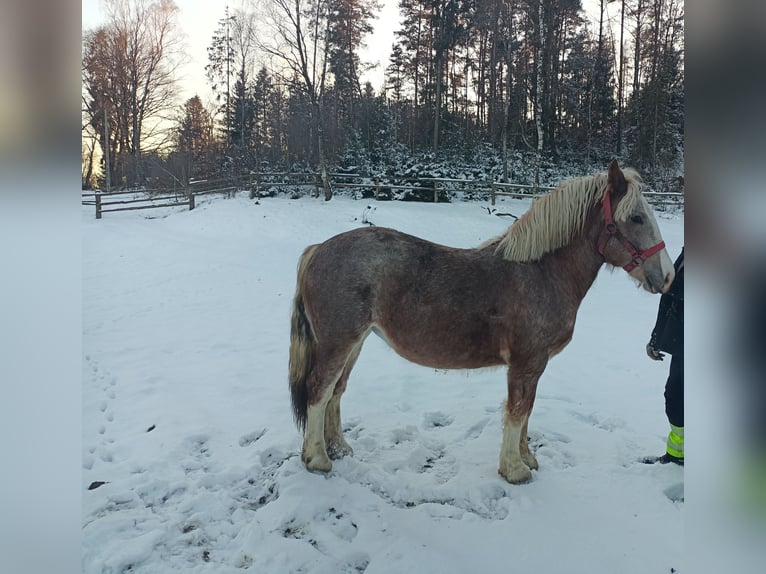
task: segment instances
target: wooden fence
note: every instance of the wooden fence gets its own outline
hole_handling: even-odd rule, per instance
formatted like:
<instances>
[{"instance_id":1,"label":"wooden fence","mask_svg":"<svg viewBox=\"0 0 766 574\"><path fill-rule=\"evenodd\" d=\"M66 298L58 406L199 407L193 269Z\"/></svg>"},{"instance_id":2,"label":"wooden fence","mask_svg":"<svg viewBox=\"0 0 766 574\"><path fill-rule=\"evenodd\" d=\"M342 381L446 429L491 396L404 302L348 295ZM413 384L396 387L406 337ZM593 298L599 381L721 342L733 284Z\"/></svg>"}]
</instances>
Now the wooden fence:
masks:
<instances>
[{"instance_id":1,"label":"wooden fence","mask_svg":"<svg viewBox=\"0 0 766 574\"><path fill-rule=\"evenodd\" d=\"M95 205L95 217L101 220L103 213L112 212L138 210L165 207L186 206L190 209L194 209L195 198L193 192L187 195L181 194L171 194L173 191L163 190L136 190L123 192L97 193L88 193L82 195L82 205Z\"/></svg>"},{"instance_id":2,"label":"wooden fence","mask_svg":"<svg viewBox=\"0 0 766 574\"><path fill-rule=\"evenodd\" d=\"M87 193L82 196L82 205L95 205L96 219L102 219L102 213L167 207L186 206L191 210L195 208L195 197L212 194L219 194L231 197L239 190L249 190L251 198L259 198L265 189L311 186L313 195L320 195L321 181L318 173L298 173L274 172L251 174L236 178L209 180L190 182L187 187L173 190L141 190L104 193ZM329 173L332 189L369 190L377 201L384 193L390 198L394 190L428 195L435 203L453 193L464 193L488 197L492 206L496 204L496 197L533 198L547 193L556 188L533 185L493 182L482 180L439 178L386 177L380 176L368 177L357 174ZM651 204L684 206L684 193L646 191L644 195Z\"/></svg>"}]
</instances>

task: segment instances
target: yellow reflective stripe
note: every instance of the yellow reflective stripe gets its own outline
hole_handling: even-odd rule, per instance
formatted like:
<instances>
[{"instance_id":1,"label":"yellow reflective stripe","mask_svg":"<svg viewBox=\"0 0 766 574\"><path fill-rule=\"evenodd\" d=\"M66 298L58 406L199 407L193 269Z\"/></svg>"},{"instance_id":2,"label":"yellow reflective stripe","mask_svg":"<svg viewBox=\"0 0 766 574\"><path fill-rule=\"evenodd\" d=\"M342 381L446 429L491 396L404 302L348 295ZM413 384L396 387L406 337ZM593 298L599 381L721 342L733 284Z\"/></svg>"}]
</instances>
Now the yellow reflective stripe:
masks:
<instances>
[{"instance_id":1,"label":"yellow reflective stripe","mask_svg":"<svg viewBox=\"0 0 766 574\"><path fill-rule=\"evenodd\" d=\"M684 454L682 450L680 451L673 449L669 444L666 449L667 453L677 458L684 458Z\"/></svg>"},{"instance_id":2,"label":"yellow reflective stripe","mask_svg":"<svg viewBox=\"0 0 766 574\"><path fill-rule=\"evenodd\" d=\"M683 442L684 432L684 427L680 427L670 424L671 432L671 433L675 433Z\"/></svg>"},{"instance_id":3,"label":"yellow reflective stripe","mask_svg":"<svg viewBox=\"0 0 766 574\"><path fill-rule=\"evenodd\" d=\"M684 458L684 439L683 434L679 435L675 431L680 427L675 427L671 425L672 429L668 436L666 449L668 454L680 458ZM684 432L682 428L680 432Z\"/></svg>"}]
</instances>

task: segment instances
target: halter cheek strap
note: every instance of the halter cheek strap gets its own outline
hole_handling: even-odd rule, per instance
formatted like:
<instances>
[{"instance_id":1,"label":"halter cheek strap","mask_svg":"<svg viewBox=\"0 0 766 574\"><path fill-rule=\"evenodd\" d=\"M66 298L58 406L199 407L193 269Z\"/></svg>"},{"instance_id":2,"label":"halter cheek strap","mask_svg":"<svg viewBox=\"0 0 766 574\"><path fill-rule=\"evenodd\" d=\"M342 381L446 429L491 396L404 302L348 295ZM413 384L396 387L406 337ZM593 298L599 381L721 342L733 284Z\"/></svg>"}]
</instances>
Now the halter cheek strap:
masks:
<instances>
[{"instance_id":1,"label":"halter cheek strap","mask_svg":"<svg viewBox=\"0 0 766 574\"><path fill-rule=\"evenodd\" d=\"M623 267L628 273L640 265L651 256L665 248L665 244L663 240L657 244L645 250L639 250L629 241L622 235L613 220L609 187L604 190L603 205L605 226L598 240L598 251L603 257L605 251L606 245L611 238L617 238L630 254L632 259L628 264Z\"/></svg>"}]
</instances>

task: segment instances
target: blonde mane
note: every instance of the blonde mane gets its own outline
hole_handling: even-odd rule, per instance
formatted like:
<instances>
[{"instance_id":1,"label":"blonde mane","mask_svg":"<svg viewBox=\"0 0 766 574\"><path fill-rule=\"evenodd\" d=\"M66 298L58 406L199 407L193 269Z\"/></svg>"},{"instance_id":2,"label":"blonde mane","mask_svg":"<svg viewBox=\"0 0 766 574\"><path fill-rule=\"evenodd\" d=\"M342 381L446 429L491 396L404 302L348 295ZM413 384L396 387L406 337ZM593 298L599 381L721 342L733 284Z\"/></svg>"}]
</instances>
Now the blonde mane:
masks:
<instances>
[{"instance_id":1,"label":"blonde mane","mask_svg":"<svg viewBox=\"0 0 766 574\"><path fill-rule=\"evenodd\" d=\"M564 181L557 189L535 200L530 208L519 220L515 222L501 238L495 252L506 259L518 262L530 262L538 260L544 255L569 243L578 232L582 231L588 214L592 207L602 199L604 190L607 184L607 173L598 173L592 176L580 177ZM627 182L627 193L617 204L614 215L614 221L625 221L641 199L644 186L642 179L634 169L626 168L622 170Z\"/></svg>"}]
</instances>

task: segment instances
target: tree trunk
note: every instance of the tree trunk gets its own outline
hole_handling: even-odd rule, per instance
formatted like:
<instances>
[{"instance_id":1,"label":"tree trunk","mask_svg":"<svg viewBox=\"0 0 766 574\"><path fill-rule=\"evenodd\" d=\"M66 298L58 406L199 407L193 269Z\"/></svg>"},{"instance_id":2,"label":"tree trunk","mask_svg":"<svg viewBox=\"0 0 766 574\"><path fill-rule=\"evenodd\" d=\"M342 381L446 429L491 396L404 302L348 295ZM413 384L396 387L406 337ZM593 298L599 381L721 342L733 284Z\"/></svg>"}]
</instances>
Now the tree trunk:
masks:
<instances>
[{"instance_id":1,"label":"tree trunk","mask_svg":"<svg viewBox=\"0 0 766 574\"><path fill-rule=\"evenodd\" d=\"M443 54L439 53L436 57L435 64L435 85L434 120L433 145L433 150L437 152L439 145L439 128L441 109L442 85Z\"/></svg>"},{"instance_id":2,"label":"tree trunk","mask_svg":"<svg viewBox=\"0 0 766 574\"><path fill-rule=\"evenodd\" d=\"M543 126L541 117L542 113L543 89L543 53L545 48L544 44L543 21L543 4L542 0L538 0L538 47L536 61L536 79L535 83L536 87L535 102L535 120L537 135L537 151L539 157L543 150Z\"/></svg>"},{"instance_id":3,"label":"tree trunk","mask_svg":"<svg viewBox=\"0 0 766 574\"><path fill-rule=\"evenodd\" d=\"M420 51L422 35L422 5L419 9L416 45L414 65L414 92L413 111L412 126L410 132L411 151L414 153L416 146L415 134L418 128L419 110L419 100L420 74Z\"/></svg>"},{"instance_id":4,"label":"tree trunk","mask_svg":"<svg viewBox=\"0 0 766 574\"><path fill-rule=\"evenodd\" d=\"M510 117L511 97L511 83L512 79L511 62L511 50L509 44L507 51L507 67L506 71L507 75L505 100L503 121L502 134L503 158L503 182L507 183L509 181L508 156L508 129Z\"/></svg>"},{"instance_id":5,"label":"tree trunk","mask_svg":"<svg viewBox=\"0 0 766 574\"><path fill-rule=\"evenodd\" d=\"M634 56L634 68L632 94L633 106L635 113L634 121L636 130L635 141L639 143L636 147L639 151L639 159L641 155L642 126L641 105L643 99L640 90L641 47L642 49L641 34L642 30L643 0L638 0L635 13L636 17Z\"/></svg>"},{"instance_id":6,"label":"tree trunk","mask_svg":"<svg viewBox=\"0 0 766 574\"><path fill-rule=\"evenodd\" d=\"M659 37L661 18L662 4L663 0L655 0L654 9L654 26L653 41L654 43L652 57L652 82L654 87L653 100L653 124L651 162L652 167L656 166L657 135L660 91L659 71L660 65L660 48Z\"/></svg>"},{"instance_id":7,"label":"tree trunk","mask_svg":"<svg viewBox=\"0 0 766 574\"><path fill-rule=\"evenodd\" d=\"M333 193L328 173L324 145L325 147L323 124L323 103L325 91L325 82L327 71L327 53L329 37L329 18L326 22L324 41L324 55L320 81L320 88L315 100L316 106L319 164L324 194L325 201L331 201Z\"/></svg>"},{"instance_id":8,"label":"tree trunk","mask_svg":"<svg viewBox=\"0 0 766 574\"><path fill-rule=\"evenodd\" d=\"M625 0L622 0L621 7L620 34L620 54L618 78L618 105L617 128L617 139L616 152L618 156L621 154L622 134L623 104L623 95L624 45L623 39L624 33Z\"/></svg>"},{"instance_id":9,"label":"tree trunk","mask_svg":"<svg viewBox=\"0 0 766 574\"><path fill-rule=\"evenodd\" d=\"M88 159L86 163L86 171L83 177L83 189L87 185L90 189L90 183L92 178L93 170L93 161L95 146L95 141L92 141L89 147L88 155Z\"/></svg>"}]
</instances>

